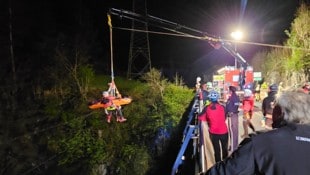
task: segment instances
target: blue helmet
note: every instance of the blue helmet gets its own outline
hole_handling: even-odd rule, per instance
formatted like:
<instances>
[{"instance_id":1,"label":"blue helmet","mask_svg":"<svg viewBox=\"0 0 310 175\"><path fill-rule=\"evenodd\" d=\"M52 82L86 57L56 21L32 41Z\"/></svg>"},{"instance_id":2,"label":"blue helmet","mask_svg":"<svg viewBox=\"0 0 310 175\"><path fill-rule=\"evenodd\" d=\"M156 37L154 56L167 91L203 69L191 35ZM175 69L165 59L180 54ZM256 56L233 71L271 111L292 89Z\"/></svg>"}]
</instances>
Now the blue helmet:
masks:
<instances>
[{"instance_id":1,"label":"blue helmet","mask_svg":"<svg viewBox=\"0 0 310 175\"><path fill-rule=\"evenodd\" d=\"M217 91L211 90L213 91L210 91L208 96L210 100L210 101L214 102L218 101L219 97L219 93Z\"/></svg>"}]
</instances>

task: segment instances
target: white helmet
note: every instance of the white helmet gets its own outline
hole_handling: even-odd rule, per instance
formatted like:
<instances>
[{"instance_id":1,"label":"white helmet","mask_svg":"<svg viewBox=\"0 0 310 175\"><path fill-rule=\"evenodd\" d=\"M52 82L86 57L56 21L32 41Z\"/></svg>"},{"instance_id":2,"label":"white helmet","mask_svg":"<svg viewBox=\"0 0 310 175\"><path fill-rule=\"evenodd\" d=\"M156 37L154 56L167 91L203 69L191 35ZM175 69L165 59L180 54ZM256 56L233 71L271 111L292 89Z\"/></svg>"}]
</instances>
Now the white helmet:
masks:
<instances>
[{"instance_id":1,"label":"white helmet","mask_svg":"<svg viewBox=\"0 0 310 175\"><path fill-rule=\"evenodd\" d=\"M102 94L104 96L109 96L109 92L107 91L103 91Z\"/></svg>"},{"instance_id":2,"label":"white helmet","mask_svg":"<svg viewBox=\"0 0 310 175\"><path fill-rule=\"evenodd\" d=\"M249 89L245 89L244 92L244 97L248 97L252 96L252 91Z\"/></svg>"},{"instance_id":3,"label":"white helmet","mask_svg":"<svg viewBox=\"0 0 310 175\"><path fill-rule=\"evenodd\" d=\"M197 77L196 79L196 83L199 83L201 81L201 77Z\"/></svg>"}]
</instances>

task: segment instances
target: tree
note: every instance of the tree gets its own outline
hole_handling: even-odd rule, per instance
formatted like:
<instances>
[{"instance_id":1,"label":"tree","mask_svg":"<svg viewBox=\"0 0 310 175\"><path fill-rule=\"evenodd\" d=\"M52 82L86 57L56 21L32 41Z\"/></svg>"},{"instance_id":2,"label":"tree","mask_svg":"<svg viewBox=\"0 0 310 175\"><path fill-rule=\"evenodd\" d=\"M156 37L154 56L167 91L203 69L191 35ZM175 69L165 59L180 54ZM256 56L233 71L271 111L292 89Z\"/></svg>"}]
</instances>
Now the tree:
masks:
<instances>
[{"instance_id":1,"label":"tree","mask_svg":"<svg viewBox=\"0 0 310 175\"><path fill-rule=\"evenodd\" d=\"M288 57L290 56L290 54L289 50L285 50L277 48L272 50L265 55L265 60L263 64L262 63L262 68L264 76L268 83L272 84L275 83L286 82L286 76L287 70L285 65L286 65Z\"/></svg>"},{"instance_id":2,"label":"tree","mask_svg":"<svg viewBox=\"0 0 310 175\"><path fill-rule=\"evenodd\" d=\"M285 31L289 38L283 45L289 48L277 48L273 49L268 52L263 52L255 55L254 62L257 67L261 68L265 79L270 83L276 83L283 82L285 86L297 86L306 81L309 81L310 69L310 7L304 3L297 9L296 17L292 23L290 31ZM259 64L259 60L263 60L263 64Z\"/></svg>"},{"instance_id":3,"label":"tree","mask_svg":"<svg viewBox=\"0 0 310 175\"><path fill-rule=\"evenodd\" d=\"M287 71L291 70L294 72L293 77L295 80L295 82L291 82L297 84L301 82L309 81L310 69L310 5L305 4L307 3L302 3L300 7L298 9L296 15L296 17L293 22L292 22L290 31L286 31L286 32L289 37L289 38L286 43L286 45L292 47L292 52L290 57L287 62ZM292 76L293 75L289 75L287 76Z\"/></svg>"},{"instance_id":4,"label":"tree","mask_svg":"<svg viewBox=\"0 0 310 175\"><path fill-rule=\"evenodd\" d=\"M253 69L256 71L260 71L259 72L263 71L263 65L265 61L265 59L267 56L268 52L266 51L263 51L259 52L253 56L253 58L251 62L251 65L253 65Z\"/></svg>"}]
</instances>

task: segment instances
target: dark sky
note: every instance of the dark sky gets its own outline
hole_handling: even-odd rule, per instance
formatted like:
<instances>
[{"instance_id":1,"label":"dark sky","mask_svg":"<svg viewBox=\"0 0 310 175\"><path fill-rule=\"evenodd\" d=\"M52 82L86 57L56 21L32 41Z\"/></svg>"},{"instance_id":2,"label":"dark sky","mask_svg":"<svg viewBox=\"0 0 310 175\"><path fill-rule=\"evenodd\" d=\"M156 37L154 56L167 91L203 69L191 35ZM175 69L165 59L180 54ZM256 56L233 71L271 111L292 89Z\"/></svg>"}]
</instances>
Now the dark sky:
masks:
<instances>
[{"instance_id":1,"label":"dark sky","mask_svg":"<svg viewBox=\"0 0 310 175\"><path fill-rule=\"evenodd\" d=\"M286 37L283 30L289 29L291 22L294 18L295 11L299 4L298 0L185 0L149 0L147 3L147 9L149 14L159 18L173 22L226 39L231 39L230 34L238 23L246 32L247 36L246 41L275 44L283 42ZM132 10L132 1L124 0L36 0L28 1L12 0L13 8L13 25L15 44L21 48L28 51L34 48L32 43L37 44L47 38L42 36L47 35L51 38L55 37L57 33L61 32L66 33L73 33L78 29L77 25L78 21L84 19L91 24L83 30L90 30L97 31L99 44L92 46L92 52L97 54L92 60L95 65L109 65L110 42L109 33L107 22L107 12L109 8ZM150 34L150 47L152 66L162 70L166 76L174 76L176 71L190 83L194 83L195 77L206 71L213 72L215 67L220 67L234 64L234 59L222 49L216 50L210 46L207 42L195 39L173 36ZM113 29L113 41L114 67L116 75L120 75L120 72L127 72L130 37L130 32L128 31ZM264 48L252 45L238 44L238 50L243 57L249 61L256 52ZM131 21L127 19L112 16L112 22L114 27L119 27L130 28ZM7 23L8 15L8 1L1 1L0 5L1 9L1 23ZM2 38L7 38L8 28L1 27L0 34ZM160 29L152 27L151 30L158 30ZM21 45L20 40L26 42Z\"/></svg>"},{"instance_id":2,"label":"dark sky","mask_svg":"<svg viewBox=\"0 0 310 175\"><path fill-rule=\"evenodd\" d=\"M272 44L281 43L286 39L286 35L284 34L284 30L289 29L291 21L293 20L296 8L299 4L297 0L251 0L247 1L243 0L176 0L174 1L160 0L147 1L149 14L154 16L193 28L226 39L231 39L230 34L239 24L245 32L247 36L246 41ZM216 66L234 65L234 59L222 49L214 50L207 42L189 38L154 34L150 34L150 44L152 65L158 68L163 68L164 72L174 74L173 72L178 71L183 77L192 78L209 69L211 74ZM256 52L264 48L253 45L238 44L238 50L243 57L249 61ZM110 7L119 8L124 8L131 11L131 7L123 7L119 4L114 5L112 3ZM115 31L115 33L124 33L131 34L128 31ZM116 53L120 47L114 46ZM120 19L113 17L113 22ZM120 27L131 27L124 24ZM122 42L131 42L125 40ZM156 28L151 29L156 31ZM124 56L125 60L128 57Z\"/></svg>"}]
</instances>

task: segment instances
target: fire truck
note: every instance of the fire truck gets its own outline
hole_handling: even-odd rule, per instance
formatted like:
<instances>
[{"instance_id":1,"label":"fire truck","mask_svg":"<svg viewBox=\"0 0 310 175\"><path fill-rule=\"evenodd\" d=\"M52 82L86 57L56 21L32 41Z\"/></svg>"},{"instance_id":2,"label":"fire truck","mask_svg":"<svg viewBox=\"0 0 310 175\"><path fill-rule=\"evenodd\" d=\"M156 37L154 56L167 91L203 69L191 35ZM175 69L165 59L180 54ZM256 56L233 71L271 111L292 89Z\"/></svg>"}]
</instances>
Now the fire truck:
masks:
<instances>
[{"instance_id":1,"label":"fire truck","mask_svg":"<svg viewBox=\"0 0 310 175\"><path fill-rule=\"evenodd\" d=\"M245 87L249 86L250 90L251 89L254 82L253 69L251 66L247 66L245 71L243 68L239 68L239 69L234 66L225 66L217 71L218 75L213 75L213 85L219 89L221 94L222 100L225 101L228 99L229 95L229 86L233 86L238 87L237 90L237 94L241 96L242 96L243 91L242 91ZM245 78L241 79L241 77L243 74Z\"/></svg>"}]
</instances>

